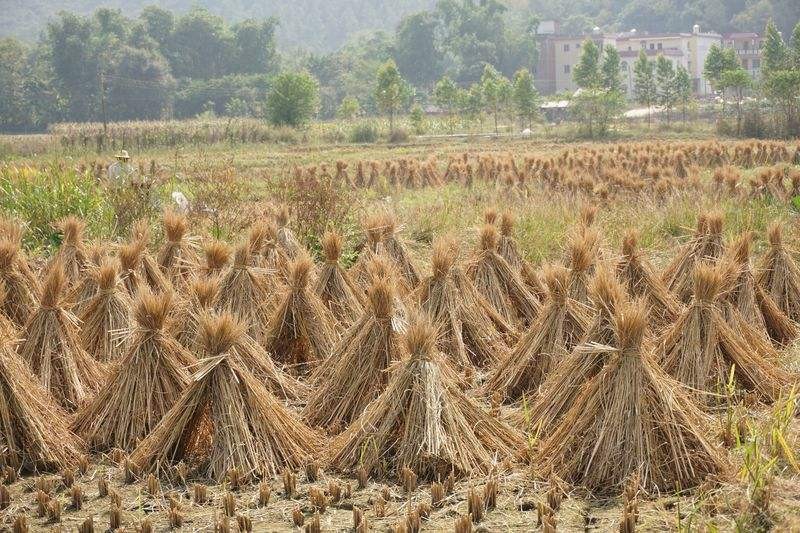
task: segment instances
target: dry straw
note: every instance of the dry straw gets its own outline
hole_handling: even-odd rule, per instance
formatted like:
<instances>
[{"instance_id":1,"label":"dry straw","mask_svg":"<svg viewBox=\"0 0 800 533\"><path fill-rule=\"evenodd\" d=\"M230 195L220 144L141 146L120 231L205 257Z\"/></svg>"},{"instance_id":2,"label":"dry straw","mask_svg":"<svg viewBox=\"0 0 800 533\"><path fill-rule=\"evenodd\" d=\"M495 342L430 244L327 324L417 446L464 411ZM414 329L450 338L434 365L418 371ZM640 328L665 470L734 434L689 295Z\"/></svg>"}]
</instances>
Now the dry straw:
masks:
<instances>
[{"instance_id":1,"label":"dry straw","mask_svg":"<svg viewBox=\"0 0 800 533\"><path fill-rule=\"evenodd\" d=\"M322 301L309 286L309 277L314 264L307 252L302 252L290 264L288 285L283 288L277 299L278 303L265 329L264 336L266 349L278 360L287 364L300 373L304 373L326 357L336 339L336 333L333 326L335 320Z\"/></svg>"},{"instance_id":2,"label":"dry straw","mask_svg":"<svg viewBox=\"0 0 800 533\"><path fill-rule=\"evenodd\" d=\"M569 353L585 334L590 322L589 308L568 297L569 283L568 272L562 267L549 267L545 273L549 293L540 315L528 331L524 333L509 355L489 373L485 387L487 394L498 395L504 401L515 401L527 394L535 392L549 372Z\"/></svg>"},{"instance_id":3,"label":"dry straw","mask_svg":"<svg viewBox=\"0 0 800 533\"><path fill-rule=\"evenodd\" d=\"M691 240L680 249L675 258L665 270L661 278L669 290L673 292L682 302L687 303L692 295L694 268L701 263L715 264L724 252L722 233L723 219L721 213L717 212L705 213L699 217L695 234Z\"/></svg>"},{"instance_id":4,"label":"dry straw","mask_svg":"<svg viewBox=\"0 0 800 533\"><path fill-rule=\"evenodd\" d=\"M323 235L322 246L325 257L325 264L320 270L319 274L314 284L314 292L329 310L340 326L348 327L354 323L363 312L363 303L360 291L351 280L348 273L344 271L339 263L342 249L342 236L334 231L328 231Z\"/></svg>"},{"instance_id":5,"label":"dry straw","mask_svg":"<svg viewBox=\"0 0 800 533\"><path fill-rule=\"evenodd\" d=\"M138 264L140 277L145 281L152 291L159 293L170 291L172 287L171 283L163 273L158 261L151 255L148 249L151 237L149 223L144 219L136 222L132 228L131 233L131 238L132 242L137 243L140 251L140 256Z\"/></svg>"},{"instance_id":6,"label":"dry straw","mask_svg":"<svg viewBox=\"0 0 800 533\"><path fill-rule=\"evenodd\" d=\"M215 355L202 360L189 386L149 437L139 445L130 458L146 472L155 472L169 478L173 472L171 466L181 462L187 465L192 473L221 483L232 470L237 469L243 479L252 480L260 476L275 477L285 468L299 469L322 447L321 438L306 426L262 385L230 352L241 330L219 316L202 323L201 335L205 353Z\"/></svg>"},{"instance_id":7,"label":"dry straw","mask_svg":"<svg viewBox=\"0 0 800 533\"><path fill-rule=\"evenodd\" d=\"M278 244L284 251L290 260L296 258L302 252L306 251L302 244L298 240L289 226L289 211L287 206L281 206L276 215L275 220L277 227L276 240Z\"/></svg>"},{"instance_id":8,"label":"dry straw","mask_svg":"<svg viewBox=\"0 0 800 533\"><path fill-rule=\"evenodd\" d=\"M660 343L663 354L663 366L668 373L696 391L723 393L732 370L738 387L755 392L762 400L771 401L778 399L783 391L791 385L791 376L753 349L744 337L727 323L718 305L720 293L724 281L721 269L700 264L694 272L694 298L673 327L666 331Z\"/></svg>"},{"instance_id":9,"label":"dry straw","mask_svg":"<svg viewBox=\"0 0 800 533\"><path fill-rule=\"evenodd\" d=\"M398 476L407 468L422 480L430 481L444 478L451 473L460 476L488 473L496 461L517 456L524 447L524 436L496 419L460 390L453 372L436 351L434 328L420 316L413 319L404 337L404 349L408 354L392 367L387 388L348 429L333 441L332 467L351 473L359 469L385 476Z\"/></svg>"},{"instance_id":10,"label":"dry straw","mask_svg":"<svg viewBox=\"0 0 800 533\"><path fill-rule=\"evenodd\" d=\"M791 252L783 243L781 224L775 222L768 228L769 248L760 262L756 278L757 283L773 300L782 312L795 322L800 322L800 268L794 260Z\"/></svg>"},{"instance_id":11,"label":"dry straw","mask_svg":"<svg viewBox=\"0 0 800 533\"><path fill-rule=\"evenodd\" d=\"M486 225L480 230L480 241L478 251L468 264L466 272L476 288L503 318L506 322L515 326L520 325L529 325L533 323L539 311L539 305L536 299L529 291L519 276L514 270L497 252L498 234L494 226Z\"/></svg>"},{"instance_id":12,"label":"dry straw","mask_svg":"<svg viewBox=\"0 0 800 533\"><path fill-rule=\"evenodd\" d=\"M265 328L269 322L272 303L268 274L265 270L249 266L251 252L247 243L242 243L237 247L234 262L221 278L217 307L217 311L229 311L246 326L248 335L265 347L266 337Z\"/></svg>"},{"instance_id":13,"label":"dry straw","mask_svg":"<svg viewBox=\"0 0 800 533\"><path fill-rule=\"evenodd\" d=\"M279 279L288 280L290 258L284 248L278 243L278 229L274 222L268 221L261 226L263 233L263 244L260 252L262 256L261 261L262 266L276 275Z\"/></svg>"},{"instance_id":14,"label":"dry straw","mask_svg":"<svg viewBox=\"0 0 800 533\"><path fill-rule=\"evenodd\" d=\"M616 339L614 325L616 312L629 301L624 289L611 270L604 268L598 268L590 283L589 291L593 307L597 311L581 343L555 367L540 386L539 393L529 409L524 409L522 422L533 432L547 435L574 403L585 384L601 371L613 350Z\"/></svg>"},{"instance_id":15,"label":"dry straw","mask_svg":"<svg viewBox=\"0 0 800 533\"><path fill-rule=\"evenodd\" d=\"M662 281L657 275L653 267L642 252L638 244L639 236L637 231L631 230L623 236L622 255L616 266L617 275L631 297L644 300L648 307L648 315L650 319L650 326L655 332L659 332L664 328L674 323L681 311L681 304L674 295L666 287Z\"/></svg>"},{"instance_id":16,"label":"dry straw","mask_svg":"<svg viewBox=\"0 0 800 533\"><path fill-rule=\"evenodd\" d=\"M16 339L19 332L16 324L8 317L6 315L4 311L6 299L8 298L8 294L6 290L5 283L1 278L0 281L0 336L5 336Z\"/></svg>"},{"instance_id":17,"label":"dry straw","mask_svg":"<svg viewBox=\"0 0 800 533\"><path fill-rule=\"evenodd\" d=\"M725 288L723 298L723 308L727 320L737 328L752 344L758 344L769 338L779 345L788 345L798 337L797 325L783 313L769 294L756 282L750 259L750 252L752 240L752 234L748 232L736 239L729 247L724 258L725 270Z\"/></svg>"},{"instance_id":18,"label":"dry straw","mask_svg":"<svg viewBox=\"0 0 800 533\"><path fill-rule=\"evenodd\" d=\"M80 336L82 344L88 353L98 361L105 363L115 361L125 353L126 349L124 339L125 335L131 326L131 301L119 278L116 265L110 260L105 259L98 268L92 270L89 274L93 277L98 288L97 292L86 304L80 317L81 325Z\"/></svg>"},{"instance_id":19,"label":"dry straw","mask_svg":"<svg viewBox=\"0 0 800 533\"><path fill-rule=\"evenodd\" d=\"M101 243L91 243L86 248L86 252L87 260L80 280L73 285L73 289L69 297L69 301L73 303L70 310L77 316L81 315L89 301L94 297L98 290L97 277L97 270L103 260L107 259L106 249Z\"/></svg>"},{"instance_id":20,"label":"dry straw","mask_svg":"<svg viewBox=\"0 0 800 533\"><path fill-rule=\"evenodd\" d=\"M589 293L588 288L589 280L594 271L597 260L600 239L599 234L595 229L587 228L582 231L571 236L567 245L567 254L569 271L568 290L569 297L582 304L589 304Z\"/></svg>"},{"instance_id":21,"label":"dry straw","mask_svg":"<svg viewBox=\"0 0 800 533\"><path fill-rule=\"evenodd\" d=\"M390 279L375 279L368 293L368 306L361 318L344 334L342 339L334 346L331 354L313 377L314 385L303 416L310 424L340 430L361 414L366 406L384 390L388 378L387 369L399 356L399 334L392 324L395 300Z\"/></svg>"},{"instance_id":22,"label":"dry straw","mask_svg":"<svg viewBox=\"0 0 800 533\"><path fill-rule=\"evenodd\" d=\"M186 236L188 221L184 215L168 209L163 216L163 221L165 241L158 253L157 262L168 280L175 286L182 286L194 275L199 265L199 258L195 242Z\"/></svg>"},{"instance_id":23,"label":"dry straw","mask_svg":"<svg viewBox=\"0 0 800 533\"><path fill-rule=\"evenodd\" d=\"M19 327L24 326L36 304L36 299L40 290L34 274L26 275L27 263L17 243L9 240L0 240L0 279L5 285L6 295L2 307L2 312Z\"/></svg>"},{"instance_id":24,"label":"dry straw","mask_svg":"<svg viewBox=\"0 0 800 533\"><path fill-rule=\"evenodd\" d=\"M540 445L539 458L543 473L551 472L568 482L586 487L590 491L600 495L618 495L632 475L638 475L643 488L648 491L667 492L695 487L705 482L708 476L725 476L730 470L723 452L707 439L713 433L705 418L679 385L659 367L645 337L647 317L644 305L640 302L618 308L615 319L616 349L603 369L583 387L572 406L558 425Z\"/></svg>"},{"instance_id":25,"label":"dry straw","mask_svg":"<svg viewBox=\"0 0 800 533\"><path fill-rule=\"evenodd\" d=\"M219 295L219 279L215 277L208 278L204 277L197 277L190 280L186 286L185 296L178 302L176 315L181 319L176 321L174 335L177 341L192 353L197 353L198 349L197 344L200 320L207 312L213 312L216 307Z\"/></svg>"},{"instance_id":26,"label":"dry straw","mask_svg":"<svg viewBox=\"0 0 800 533\"><path fill-rule=\"evenodd\" d=\"M68 415L58 406L32 373L24 361L16 354L12 338L0 332L0 442L4 462L17 469L32 473L46 471L55 472L76 467L82 456L83 443L67 428Z\"/></svg>"},{"instance_id":27,"label":"dry straw","mask_svg":"<svg viewBox=\"0 0 800 533\"><path fill-rule=\"evenodd\" d=\"M64 308L63 302L66 280L64 272L59 263L53 263L46 277L37 309L32 313L24 329L26 338L19 347L19 354L28 363L43 385L64 408L70 411L74 410L91 397L101 384L105 371L83 348L80 341L77 318Z\"/></svg>"},{"instance_id":28,"label":"dry straw","mask_svg":"<svg viewBox=\"0 0 800 533\"><path fill-rule=\"evenodd\" d=\"M84 269L88 262L86 251L83 240L83 234L86 226L84 222L78 218L73 216L69 216L59 222L58 227L62 233L63 237L62 243L57 251L51 259L47 267L47 272L56 265L60 265L64 272L68 285L80 282Z\"/></svg>"},{"instance_id":29,"label":"dry straw","mask_svg":"<svg viewBox=\"0 0 800 533\"><path fill-rule=\"evenodd\" d=\"M236 358L246 368L275 396L289 401L296 402L307 397L308 393L307 386L277 367L266 350L253 340L245 331L245 327L229 313L222 313L217 317L207 312L198 315L198 322L197 337L195 343L197 353L204 357L212 355L205 352L207 347L203 345L203 325L214 322L226 330L230 330L233 339L228 350L231 356Z\"/></svg>"},{"instance_id":30,"label":"dry straw","mask_svg":"<svg viewBox=\"0 0 800 533\"><path fill-rule=\"evenodd\" d=\"M78 412L73 423L73 429L86 440L93 449L104 450L115 448L131 451L141 439L145 438L172 406L189 382L189 374L186 367L195 363L195 358L173 339L167 330L167 322L171 308L171 293L154 294L145 288L137 297L134 306L134 317L136 325L129 340L127 353L114 364L107 383L94 399Z\"/></svg>"},{"instance_id":31,"label":"dry straw","mask_svg":"<svg viewBox=\"0 0 800 533\"><path fill-rule=\"evenodd\" d=\"M229 264L232 253L231 247L222 241L214 240L203 245L203 254L205 263L202 269L202 273L207 277L212 277L220 275Z\"/></svg>"},{"instance_id":32,"label":"dry straw","mask_svg":"<svg viewBox=\"0 0 800 533\"><path fill-rule=\"evenodd\" d=\"M437 338L438 349L458 368L465 368L472 365L485 366L505 359L508 351L503 337L512 334L512 328L477 291L471 281L455 263L459 254L456 242L450 238L441 238L434 241L432 253L432 275L422 280L417 288L409 295L409 299L419 306L439 328Z\"/></svg>"},{"instance_id":33,"label":"dry straw","mask_svg":"<svg viewBox=\"0 0 800 533\"><path fill-rule=\"evenodd\" d=\"M513 214L509 212L505 212L501 215L500 222L500 235L498 243L498 252L506 261L513 268L517 271L521 272L525 263L525 260L519 251L519 247L514 235L514 228L516 220Z\"/></svg>"},{"instance_id":34,"label":"dry straw","mask_svg":"<svg viewBox=\"0 0 800 533\"><path fill-rule=\"evenodd\" d=\"M383 236L381 241L388 257L392 259L397 267L399 274L403 278L410 288L416 287L420 279L420 275L413 262L405 244L399 236L400 229L394 215L387 212L382 215L381 220L381 227L383 232Z\"/></svg>"}]
</instances>

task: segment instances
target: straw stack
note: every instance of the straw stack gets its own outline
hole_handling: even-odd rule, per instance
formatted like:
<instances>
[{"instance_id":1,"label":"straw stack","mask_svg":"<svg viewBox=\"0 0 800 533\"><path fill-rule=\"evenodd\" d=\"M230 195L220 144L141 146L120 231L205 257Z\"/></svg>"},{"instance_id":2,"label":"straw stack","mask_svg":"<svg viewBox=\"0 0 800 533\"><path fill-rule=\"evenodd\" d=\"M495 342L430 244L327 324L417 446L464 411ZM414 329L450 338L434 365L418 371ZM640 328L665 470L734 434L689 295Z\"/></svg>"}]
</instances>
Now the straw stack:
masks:
<instances>
[{"instance_id":1,"label":"straw stack","mask_svg":"<svg viewBox=\"0 0 800 533\"><path fill-rule=\"evenodd\" d=\"M38 283L33 275L27 276L26 271L28 265L17 243L9 240L0 240L0 279L5 285L6 296L1 309L3 313L19 327L24 326L36 304L36 299L40 290Z\"/></svg>"},{"instance_id":2,"label":"straw stack","mask_svg":"<svg viewBox=\"0 0 800 533\"><path fill-rule=\"evenodd\" d=\"M363 303L360 291L350 278L348 273L340 266L339 261L342 249L342 237L338 232L328 231L323 235L322 246L325 257L325 262L314 284L314 292L329 310L340 326L348 327L356 321L363 311Z\"/></svg>"},{"instance_id":3,"label":"straw stack","mask_svg":"<svg viewBox=\"0 0 800 533\"><path fill-rule=\"evenodd\" d=\"M715 264L724 252L722 237L723 218L720 212L710 212L699 217L695 234L691 240L681 248L675 258L665 270L661 278L669 290L673 292L682 302L686 303L690 300L692 293L694 270L698 264Z\"/></svg>"},{"instance_id":4,"label":"straw stack","mask_svg":"<svg viewBox=\"0 0 800 533\"><path fill-rule=\"evenodd\" d=\"M185 216L168 209L164 214L163 219L165 242L159 251L157 261L162 271L173 286L183 286L195 274L200 262L196 246L193 240L186 237L188 222Z\"/></svg>"},{"instance_id":5,"label":"straw stack","mask_svg":"<svg viewBox=\"0 0 800 533\"><path fill-rule=\"evenodd\" d=\"M116 265L112 261L105 259L98 268L89 273L95 278L98 291L86 304L80 317L81 325L80 335L82 344L88 353L96 360L103 363L115 361L125 353L126 349L124 339L132 324L131 311L132 303L119 278Z\"/></svg>"},{"instance_id":6,"label":"straw stack","mask_svg":"<svg viewBox=\"0 0 800 533\"><path fill-rule=\"evenodd\" d=\"M83 234L86 226L84 222L78 218L73 216L69 216L59 222L58 226L62 233L63 239L61 245L48 264L47 269L48 273L55 265L61 265L68 285L78 283L81 279L85 267L87 263L86 251L83 240Z\"/></svg>"},{"instance_id":7,"label":"straw stack","mask_svg":"<svg viewBox=\"0 0 800 533\"><path fill-rule=\"evenodd\" d=\"M768 235L770 247L763 257L760 263L756 277L757 284L772 298L782 312L795 322L800 322L800 268L794 260L791 252L783 243L781 224L775 223L768 228Z\"/></svg>"}]
</instances>

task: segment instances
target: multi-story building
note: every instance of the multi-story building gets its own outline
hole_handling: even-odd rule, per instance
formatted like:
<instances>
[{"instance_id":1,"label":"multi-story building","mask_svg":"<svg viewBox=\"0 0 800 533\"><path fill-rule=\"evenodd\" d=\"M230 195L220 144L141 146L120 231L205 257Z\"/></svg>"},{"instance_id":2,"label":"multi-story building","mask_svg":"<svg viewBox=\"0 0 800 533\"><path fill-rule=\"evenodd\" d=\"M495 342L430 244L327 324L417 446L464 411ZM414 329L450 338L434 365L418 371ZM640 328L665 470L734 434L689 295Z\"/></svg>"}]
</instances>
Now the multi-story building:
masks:
<instances>
[{"instance_id":1,"label":"multi-story building","mask_svg":"<svg viewBox=\"0 0 800 533\"><path fill-rule=\"evenodd\" d=\"M724 34L722 38L722 46L726 48L732 48L736 53L743 68L755 78L759 75L761 64L761 51L764 39L759 34L750 32L745 32L741 33L732 33Z\"/></svg>"},{"instance_id":2,"label":"multi-story building","mask_svg":"<svg viewBox=\"0 0 800 533\"><path fill-rule=\"evenodd\" d=\"M591 39L599 46L614 46L620 54L623 83L629 93L632 94L634 78L633 66L641 51L654 60L658 55L662 55L673 63L675 67L680 66L688 71L692 80L694 93L702 95L711 93L710 83L703 78L703 66L711 46L722 42L722 35L715 33L703 33L696 24L691 33L672 33L656 34L640 33L634 30L617 34L602 35L597 28L592 35L576 36L569 36L550 34L539 36L540 54L535 76L539 90L545 95L565 91L572 92L578 89L572 78L572 70L579 61L581 53L581 44L587 39Z\"/></svg>"}]
</instances>

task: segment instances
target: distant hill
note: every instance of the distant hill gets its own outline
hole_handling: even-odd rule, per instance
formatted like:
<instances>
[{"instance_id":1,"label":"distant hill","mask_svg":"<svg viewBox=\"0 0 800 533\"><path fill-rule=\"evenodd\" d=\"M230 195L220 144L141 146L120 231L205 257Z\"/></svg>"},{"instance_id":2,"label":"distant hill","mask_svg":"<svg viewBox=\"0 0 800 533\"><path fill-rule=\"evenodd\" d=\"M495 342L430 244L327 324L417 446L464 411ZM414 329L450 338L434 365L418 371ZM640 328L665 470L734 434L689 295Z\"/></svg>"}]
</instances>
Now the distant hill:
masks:
<instances>
[{"instance_id":1,"label":"distant hill","mask_svg":"<svg viewBox=\"0 0 800 533\"><path fill-rule=\"evenodd\" d=\"M344 43L350 35L359 31L380 29L393 30L402 17L410 13L432 8L437 0L161 0L157 1L151 0L0 0L0 36L15 36L30 42L36 41L39 34L46 26L47 21L62 10L85 15L90 14L98 7L118 8L131 17L136 17L143 7L152 4L173 11L184 12L196 5L201 6L231 22L247 18L264 18L275 15L281 22L278 38L281 49L300 47L320 52L334 50Z\"/></svg>"}]
</instances>

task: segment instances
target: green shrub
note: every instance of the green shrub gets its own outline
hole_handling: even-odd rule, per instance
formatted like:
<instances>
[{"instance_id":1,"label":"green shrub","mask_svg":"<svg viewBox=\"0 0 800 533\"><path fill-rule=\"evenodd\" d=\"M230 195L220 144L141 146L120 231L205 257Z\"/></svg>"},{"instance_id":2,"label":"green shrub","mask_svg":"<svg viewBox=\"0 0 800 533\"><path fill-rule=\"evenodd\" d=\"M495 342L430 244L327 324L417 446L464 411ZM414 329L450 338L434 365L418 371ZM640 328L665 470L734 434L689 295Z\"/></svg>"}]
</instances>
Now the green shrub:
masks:
<instances>
[{"instance_id":1,"label":"green shrub","mask_svg":"<svg viewBox=\"0 0 800 533\"><path fill-rule=\"evenodd\" d=\"M352 143L364 144L377 142L379 135L378 130L374 124L370 123L362 123L355 126L351 132L348 140Z\"/></svg>"},{"instance_id":2,"label":"green shrub","mask_svg":"<svg viewBox=\"0 0 800 533\"><path fill-rule=\"evenodd\" d=\"M57 222L69 215L79 216L86 221L90 234L99 237L108 237L113 233L114 217L113 207L105 200L101 187L89 172L83 172L52 165L36 169L12 166L0 167L0 209L3 213L19 219L26 223L25 244L30 247L53 246L60 243L60 234L56 228Z\"/></svg>"},{"instance_id":3,"label":"green shrub","mask_svg":"<svg viewBox=\"0 0 800 533\"><path fill-rule=\"evenodd\" d=\"M390 133L389 138L389 143L394 144L406 143L410 140L410 135L408 131L402 128L396 128Z\"/></svg>"}]
</instances>

